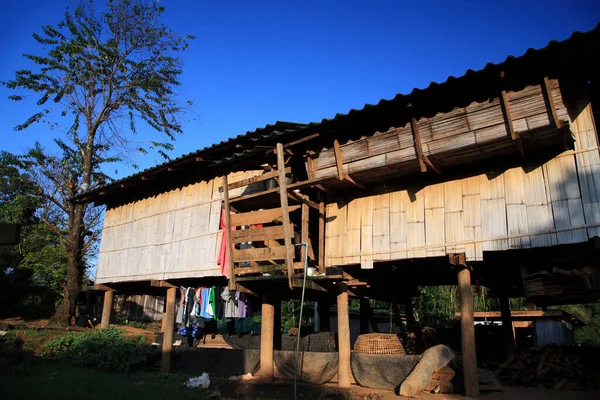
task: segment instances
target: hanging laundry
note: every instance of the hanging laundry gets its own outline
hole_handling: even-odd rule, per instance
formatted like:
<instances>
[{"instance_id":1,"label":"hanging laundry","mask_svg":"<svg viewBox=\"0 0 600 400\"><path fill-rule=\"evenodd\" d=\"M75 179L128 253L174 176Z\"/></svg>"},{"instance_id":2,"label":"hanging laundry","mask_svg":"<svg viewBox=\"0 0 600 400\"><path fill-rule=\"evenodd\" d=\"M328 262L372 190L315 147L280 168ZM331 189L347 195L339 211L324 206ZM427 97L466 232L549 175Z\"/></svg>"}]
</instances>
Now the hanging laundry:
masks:
<instances>
[{"instance_id":1,"label":"hanging laundry","mask_svg":"<svg viewBox=\"0 0 600 400\"><path fill-rule=\"evenodd\" d=\"M222 268L220 268L222 275L230 279L231 275L231 271L229 271L229 258L230 256L228 246L228 239L229 233L227 232L225 218L225 212L222 208L220 222L220 228L223 232L222 237L219 254L217 261L217 263ZM235 230L235 227L232 227L232 230Z\"/></svg>"},{"instance_id":2,"label":"hanging laundry","mask_svg":"<svg viewBox=\"0 0 600 400\"><path fill-rule=\"evenodd\" d=\"M202 301L201 305L200 314L199 315L204 318L212 319L212 315L210 315L207 311L210 306L209 300L209 296L210 290L208 287L202 287L201 290L201 295Z\"/></svg>"},{"instance_id":3,"label":"hanging laundry","mask_svg":"<svg viewBox=\"0 0 600 400\"><path fill-rule=\"evenodd\" d=\"M209 305L207 309L207 313L214 319L216 319L215 317L216 313L215 296L215 287L210 287L209 292L208 301Z\"/></svg>"},{"instance_id":4,"label":"hanging laundry","mask_svg":"<svg viewBox=\"0 0 600 400\"><path fill-rule=\"evenodd\" d=\"M247 297L245 293L237 292L236 291L236 296L238 300L237 302L238 306L238 310L237 317L240 318L246 318L247 314Z\"/></svg>"},{"instance_id":5,"label":"hanging laundry","mask_svg":"<svg viewBox=\"0 0 600 400\"><path fill-rule=\"evenodd\" d=\"M237 304L236 291L226 289L222 292L221 296L224 301L224 318L237 318L238 309Z\"/></svg>"}]
</instances>

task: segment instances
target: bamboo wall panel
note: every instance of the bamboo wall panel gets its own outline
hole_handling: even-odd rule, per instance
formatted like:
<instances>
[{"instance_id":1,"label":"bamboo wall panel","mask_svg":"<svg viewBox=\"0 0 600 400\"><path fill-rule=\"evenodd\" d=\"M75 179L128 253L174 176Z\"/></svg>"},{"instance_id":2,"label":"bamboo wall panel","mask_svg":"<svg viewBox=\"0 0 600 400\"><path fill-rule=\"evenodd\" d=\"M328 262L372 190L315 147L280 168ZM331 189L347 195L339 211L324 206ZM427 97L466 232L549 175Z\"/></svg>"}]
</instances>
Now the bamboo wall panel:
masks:
<instances>
[{"instance_id":1,"label":"bamboo wall panel","mask_svg":"<svg viewBox=\"0 0 600 400\"><path fill-rule=\"evenodd\" d=\"M107 210L105 216L101 246L99 253L96 279L96 283L158 279L170 279L190 277L217 276L221 275L217 260L222 235L219 229L222 204L222 193L218 190L222 179L219 177L213 180L200 182L135 202ZM264 183L259 183L230 190L231 198L258 191ZM261 171L244 171L230 174L229 181L234 182L258 175Z\"/></svg>"},{"instance_id":2,"label":"bamboo wall panel","mask_svg":"<svg viewBox=\"0 0 600 400\"><path fill-rule=\"evenodd\" d=\"M360 251L356 251L355 239L345 242L353 244L344 248L336 242L336 234L330 234L326 246L337 250L326 254L326 266L354 264L359 256L362 268L372 268L374 261L397 260L437 256L464 251L468 261L483 261L484 251L499 251L585 242L590 238L600 235L600 160L597 137L590 106L585 104L579 106L580 112L569 121L576 140L575 150L566 151L540 165L527 165L441 183L355 199L349 199L349 204L360 203L361 214L356 212L356 206L344 206L344 201L337 202L334 208L335 218L328 218L326 230L334 232L350 232L353 237L359 236L355 229L360 226ZM514 119L520 122L521 129L549 123L548 116L530 116L530 112L546 110L537 103L544 101L539 92L510 96L511 102L520 103L522 110L534 110L515 113ZM439 131L442 125L431 122L421 135L429 140L442 140ZM454 117L445 121L445 129L462 129L460 110L454 110ZM492 105L480 108L480 112L491 112ZM566 115L560 99L560 104L559 115ZM481 120L478 129L485 129L487 125ZM560 96L560 92L554 92L555 98Z\"/></svg>"}]
</instances>

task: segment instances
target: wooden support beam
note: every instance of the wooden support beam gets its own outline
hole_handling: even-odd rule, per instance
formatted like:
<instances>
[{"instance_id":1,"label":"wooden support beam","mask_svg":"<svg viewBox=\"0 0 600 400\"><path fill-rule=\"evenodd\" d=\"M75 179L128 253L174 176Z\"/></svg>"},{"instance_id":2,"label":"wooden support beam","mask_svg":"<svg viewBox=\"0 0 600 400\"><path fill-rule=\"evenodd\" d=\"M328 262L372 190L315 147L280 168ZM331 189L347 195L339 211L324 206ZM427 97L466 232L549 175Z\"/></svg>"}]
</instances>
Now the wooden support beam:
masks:
<instances>
[{"instance_id":1,"label":"wooden support beam","mask_svg":"<svg viewBox=\"0 0 600 400\"><path fill-rule=\"evenodd\" d=\"M154 279L150 281L152 287L161 287L172 288L176 288L177 286L170 283L166 281L162 280L154 280Z\"/></svg>"},{"instance_id":2,"label":"wooden support beam","mask_svg":"<svg viewBox=\"0 0 600 400\"><path fill-rule=\"evenodd\" d=\"M415 117L411 117L411 128L416 152L421 172L426 172L427 168L424 160L425 158L422 148L422 144L421 140L418 126L418 122Z\"/></svg>"},{"instance_id":3,"label":"wooden support beam","mask_svg":"<svg viewBox=\"0 0 600 400\"><path fill-rule=\"evenodd\" d=\"M516 350L516 342L514 329L511 314L509 299L506 295L502 295L498 298L500 305L501 316L502 322L502 328L504 343L505 357L509 358L508 357L515 354Z\"/></svg>"},{"instance_id":4,"label":"wooden support beam","mask_svg":"<svg viewBox=\"0 0 600 400\"><path fill-rule=\"evenodd\" d=\"M262 301L261 326L260 349L260 380L264 383L269 383L273 381L273 358L275 309L272 296L268 294L262 294Z\"/></svg>"},{"instance_id":5,"label":"wooden support beam","mask_svg":"<svg viewBox=\"0 0 600 400\"><path fill-rule=\"evenodd\" d=\"M233 243L231 239L232 225L231 218L231 214L229 198L229 191L225 190L223 193L224 197L224 206L225 220L227 239L226 247L229 257L225 257L228 261L227 267L229 270L229 285L228 285L230 289L235 289L236 285L235 282L235 278L233 256ZM226 173L222 179L222 187L228 187L228 179Z\"/></svg>"},{"instance_id":6,"label":"wooden support beam","mask_svg":"<svg viewBox=\"0 0 600 400\"><path fill-rule=\"evenodd\" d=\"M110 289L105 291L104 296L102 316L100 328L109 328L110 322L112 311L113 302L114 294L114 290Z\"/></svg>"},{"instance_id":7,"label":"wooden support beam","mask_svg":"<svg viewBox=\"0 0 600 400\"><path fill-rule=\"evenodd\" d=\"M166 305L166 311L164 315L165 320L164 327L164 332L162 349L161 372L171 372L172 368L172 350L174 333L175 315L176 294L177 290L175 287L167 288Z\"/></svg>"},{"instance_id":8,"label":"wooden support beam","mask_svg":"<svg viewBox=\"0 0 600 400\"><path fill-rule=\"evenodd\" d=\"M334 154L337 168L338 178L339 180L343 180L345 179L345 175L343 165L343 158L341 148L337 139L334 139L333 143L334 149Z\"/></svg>"},{"instance_id":9,"label":"wooden support beam","mask_svg":"<svg viewBox=\"0 0 600 400\"><path fill-rule=\"evenodd\" d=\"M96 284L93 286L94 290L104 290L102 291L114 290L113 288L103 284Z\"/></svg>"},{"instance_id":10,"label":"wooden support beam","mask_svg":"<svg viewBox=\"0 0 600 400\"><path fill-rule=\"evenodd\" d=\"M231 239L234 244L240 243L260 241L266 241L271 240L284 239L284 229L282 225L276 225L278 226L273 226L258 228L254 228L232 231L231 234Z\"/></svg>"},{"instance_id":11,"label":"wooden support beam","mask_svg":"<svg viewBox=\"0 0 600 400\"><path fill-rule=\"evenodd\" d=\"M321 272L325 272L325 205L322 194L318 192L319 198L319 220L318 243L318 267Z\"/></svg>"},{"instance_id":12,"label":"wooden support beam","mask_svg":"<svg viewBox=\"0 0 600 400\"><path fill-rule=\"evenodd\" d=\"M454 266L458 266L467 267L466 260L466 254L463 252L459 253L448 253L449 260L449 264Z\"/></svg>"},{"instance_id":13,"label":"wooden support beam","mask_svg":"<svg viewBox=\"0 0 600 400\"><path fill-rule=\"evenodd\" d=\"M319 137L321 135L318 133L314 133L316 134L309 135L300 139L287 143L283 145L284 148L288 148L295 145L314 139Z\"/></svg>"},{"instance_id":14,"label":"wooden support beam","mask_svg":"<svg viewBox=\"0 0 600 400\"><path fill-rule=\"evenodd\" d=\"M370 284L366 281L365 281L358 279L351 279L347 281L346 282L347 286L351 287L360 286L367 286Z\"/></svg>"},{"instance_id":15,"label":"wooden support beam","mask_svg":"<svg viewBox=\"0 0 600 400\"><path fill-rule=\"evenodd\" d=\"M510 109L508 97L506 90L502 89L500 93L500 101L504 119L507 129L512 140L516 141L519 151L522 157L525 157L525 153L524 150L519 133L519 132L515 130L512 118L512 114ZM504 72L501 73L501 78L504 78Z\"/></svg>"},{"instance_id":16,"label":"wooden support beam","mask_svg":"<svg viewBox=\"0 0 600 400\"><path fill-rule=\"evenodd\" d=\"M309 278L307 278L306 283L306 289L323 292L329 292L326 288L319 284L315 281ZM303 278L301 278L302 274L298 274L297 277L293 277L292 280L292 287L298 288L302 288L302 287L304 283Z\"/></svg>"},{"instance_id":17,"label":"wooden support beam","mask_svg":"<svg viewBox=\"0 0 600 400\"><path fill-rule=\"evenodd\" d=\"M264 174L249 178L239 181L231 183L228 186L229 190L232 190L241 187L250 185L259 182L270 179L276 178L280 175L278 171L272 171ZM285 168L285 173L287 174L291 173L291 167ZM219 187L219 192L223 192L223 186Z\"/></svg>"},{"instance_id":18,"label":"wooden support beam","mask_svg":"<svg viewBox=\"0 0 600 400\"><path fill-rule=\"evenodd\" d=\"M351 354L350 331L347 287L344 282L336 282L337 294L337 308L338 330L338 350L339 354L338 385L340 387L349 387L351 384Z\"/></svg>"},{"instance_id":19,"label":"wooden support beam","mask_svg":"<svg viewBox=\"0 0 600 400\"><path fill-rule=\"evenodd\" d=\"M273 247L255 248L243 249L239 250L237 249L233 249L233 262L258 261L278 260L282 260L287 258L287 250L285 246L278 247Z\"/></svg>"},{"instance_id":20,"label":"wooden support beam","mask_svg":"<svg viewBox=\"0 0 600 400\"><path fill-rule=\"evenodd\" d=\"M354 185L364 190L368 190L367 185L366 185L361 181L359 179L353 178L348 174L345 174L344 179L345 181L349 182Z\"/></svg>"},{"instance_id":21,"label":"wooden support beam","mask_svg":"<svg viewBox=\"0 0 600 400\"><path fill-rule=\"evenodd\" d=\"M556 110L556 105L552 91L550 85L548 77L544 77L541 85L542 91L547 109L550 113L552 119L551 123L553 123L556 128L559 129L563 128L563 124L558 117Z\"/></svg>"},{"instance_id":22,"label":"wooden support beam","mask_svg":"<svg viewBox=\"0 0 600 400\"><path fill-rule=\"evenodd\" d=\"M277 160L279 175L279 189L284 229L285 237L286 260L288 276L288 281L290 289L292 288L292 276L294 272L293 265L293 258L294 250L291 236L289 228L291 226L290 222L289 213L285 168L285 164L283 146L281 143L277 143L276 150L277 148Z\"/></svg>"},{"instance_id":23,"label":"wooden support beam","mask_svg":"<svg viewBox=\"0 0 600 400\"><path fill-rule=\"evenodd\" d=\"M268 209L243 213L234 214L230 216L230 220L231 226L238 226L253 225L272 222L283 217L287 210L289 220L289 213L299 209L301 205L291 205L293 206L288 206L285 212L282 206L281 208ZM287 204L287 197L284 193L286 200L286 206Z\"/></svg>"},{"instance_id":24,"label":"wooden support beam","mask_svg":"<svg viewBox=\"0 0 600 400\"><path fill-rule=\"evenodd\" d=\"M471 280L470 271L465 268L461 268L458 273L458 282L460 297L461 321L461 344L463 356L463 369L465 388L465 394L470 397L475 397L479 395L479 387L477 369L474 323L474 311L473 298L471 288Z\"/></svg>"},{"instance_id":25,"label":"wooden support beam","mask_svg":"<svg viewBox=\"0 0 600 400\"><path fill-rule=\"evenodd\" d=\"M301 263L304 264L307 260L308 255L307 248L303 243L307 243L310 248L309 233L309 207L308 203L309 199L309 196L305 195L302 198L303 202L302 203L301 226L301 244L300 248L301 256Z\"/></svg>"},{"instance_id":26,"label":"wooden support beam","mask_svg":"<svg viewBox=\"0 0 600 400\"><path fill-rule=\"evenodd\" d=\"M550 85L548 77L544 77L542 80L541 87L547 111L548 111L551 122L556 128L556 129L563 130L563 134L562 137L564 150L569 150L569 141L568 130L564 129L563 123L558 117L556 109L556 105L552 91Z\"/></svg>"},{"instance_id":27,"label":"wooden support beam","mask_svg":"<svg viewBox=\"0 0 600 400\"><path fill-rule=\"evenodd\" d=\"M292 191L288 190L288 198L297 201L301 203L305 200L303 200L303 195L294 191ZM308 199L306 200L308 205L308 206L317 210L318 210L319 205L315 202Z\"/></svg>"}]
</instances>

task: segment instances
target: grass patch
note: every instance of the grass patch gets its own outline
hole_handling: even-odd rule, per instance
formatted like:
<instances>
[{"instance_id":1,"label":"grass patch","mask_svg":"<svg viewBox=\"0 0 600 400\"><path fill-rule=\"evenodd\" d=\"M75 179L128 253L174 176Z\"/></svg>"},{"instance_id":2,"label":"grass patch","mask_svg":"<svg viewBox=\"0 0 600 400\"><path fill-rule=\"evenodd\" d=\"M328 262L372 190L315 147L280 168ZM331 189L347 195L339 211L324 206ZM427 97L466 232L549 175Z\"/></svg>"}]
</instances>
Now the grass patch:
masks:
<instances>
[{"instance_id":1,"label":"grass patch","mask_svg":"<svg viewBox=\"0 0 600 400\"><path fill-rule=\"evenodd\" d=\"M107 399L148 400L172 398L193 399L203 399L207 397L211 390L192 389L182 386L183 381L189 377L182 375L142 372L126 374L78 367L65 362L50 363L36 359L26 373L0 374L0 385L4 399L63 399L67 400L74 399L99 400Z\"/></svg>"}]
</instances>

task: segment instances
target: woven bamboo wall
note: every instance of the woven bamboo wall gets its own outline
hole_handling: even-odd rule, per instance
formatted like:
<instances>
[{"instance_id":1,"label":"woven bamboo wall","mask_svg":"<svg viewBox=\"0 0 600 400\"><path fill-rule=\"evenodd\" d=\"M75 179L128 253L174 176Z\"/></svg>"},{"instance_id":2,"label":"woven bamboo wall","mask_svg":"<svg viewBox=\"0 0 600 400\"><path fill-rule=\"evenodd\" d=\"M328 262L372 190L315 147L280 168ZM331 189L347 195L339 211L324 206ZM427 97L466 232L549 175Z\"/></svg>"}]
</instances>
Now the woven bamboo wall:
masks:
<instances>
[{"instance_id":1,"label":"woven bamboo wall","mask_svg":"<svg viewBox=\"0 0 600 400\"><path fill-rule=\"evenodd\" d=\"M219 227L222 204L222 193L218 192L221 185L221 177L213 180L204 181L132 203L107 210L105 217L97 268L96 283L100 283L158 279L170 279L221 275L217 260L221 239ZM234 172L227 177L231 183L258 175L261 171ZM230 191L231 198L261 190L256 186L262 183L242 187Z\"/></svg>"},{"instance_id":2,"label":"woven bamboo wall","mask_svg":"<svg viewBox=\"0 0 600 400\"><path fill-rule=\"evenodd\" d=\"M567 151L530 171L520 167L509 169L495 176L482 175L436 184L413 190L405 190L362 198L348 199L327 205L326 232L326 266L360 263L363 268L373 268L373 262L446 255L448 253L465 252L468 260L483 260L483 251L493 251L547 246L588 241L591 237L600 235L600 160L597 137L589 101L580 99L588 102L573 108L581 111L569 123L576 140L575 150ZM568 119L563 105L562 118Z\"/></svg>"}]
</instances>

